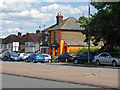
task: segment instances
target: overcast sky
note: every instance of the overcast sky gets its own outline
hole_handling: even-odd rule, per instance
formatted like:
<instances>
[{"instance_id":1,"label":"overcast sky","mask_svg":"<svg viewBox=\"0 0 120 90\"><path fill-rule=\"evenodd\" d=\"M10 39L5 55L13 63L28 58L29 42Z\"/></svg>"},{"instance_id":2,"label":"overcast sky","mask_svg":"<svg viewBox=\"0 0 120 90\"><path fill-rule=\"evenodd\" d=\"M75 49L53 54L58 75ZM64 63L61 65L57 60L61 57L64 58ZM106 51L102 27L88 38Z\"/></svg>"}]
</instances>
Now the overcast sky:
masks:
<instances>
[{"instance_id":1,"label":"overcast sky","mask_svg":"<svg viewBox=\"0 0 120 90\"><path fill-rule=\"evenodd\" d=\"M43 30L43 29L48 27L56 23L56 16L58 12L61 12L63 16L64 19L68 17L74 17L78 19L82 14L83 12L87 17L88 15L88 2L85 0L81 0L81 2L78 0L75 3L75 0L69 1L68 3L68 0L66 2L62 0L62 2L59 0L60 1L54 0L29 0L29 2L26 0L12 0L12 2L9 1L11 0L5 0L1 2L0 3L0 10L1 8L0 17L0 38L2 38L8 36L10 34L15 34L19 31L23 33L24 35L27 32L33 33L38 29L39 29L39 25L41 27L40 29ZM91 6L91 13L93 14L98 11ZM44 26L45 24L45 28ZM82 2L83 1L85 2Z\"/></svg>"}]
</instances>

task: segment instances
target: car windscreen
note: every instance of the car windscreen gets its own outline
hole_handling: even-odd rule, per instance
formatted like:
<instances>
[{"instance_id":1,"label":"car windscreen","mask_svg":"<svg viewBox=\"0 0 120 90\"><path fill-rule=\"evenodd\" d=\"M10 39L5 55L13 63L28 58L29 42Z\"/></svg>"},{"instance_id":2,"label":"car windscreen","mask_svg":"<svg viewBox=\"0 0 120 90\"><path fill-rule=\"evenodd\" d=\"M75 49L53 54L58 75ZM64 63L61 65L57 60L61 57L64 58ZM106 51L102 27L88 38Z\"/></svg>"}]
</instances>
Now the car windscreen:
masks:
<instances>
[{"instance_id":1,"label":"car windscreen","mask_svg":"<svg viewBox=\"0 0 120 90\"><path fill-rule=\"evenodd\" d=\"M77 56L76 53L70 53L70 56Z\"/></svg>"},{"instance_id":2,"label":"car windscreen","mask_svg":"<svg viewBox=\"0 0 120 90\"><path fill-rule=\"evenodd\" d=\"M17 56L19 55L15 52L10 52L11 55Z\"/></svg>"},{"instance_id":3,"label":"car windscreen","mask_svg":"<svg viewBox=\"0 0 120 90\"><path fill-rule=\"evenodd\" d=\"M42 56L46 57L50 57L47 55L42 55Z\"/></svg>"},{"instance_id":4,"label":"car windscreen","mask_svg":"<svg viewBox=\"0 0 120 90\"><path fill-rule=\"evenodd\" d=\"M42 56L42 54L36 54L36 56Z\"/></svg>"},{"instance_id":5,"label":"car windscreen","mask_svg":"<svg viewBox=\"0 0 120 90\"><path fill-rule=\"evenodd\" d=\"M31 54L25 54L27 53L23 54L23 56L27 56Z\"/></svg>"}]
</instances>

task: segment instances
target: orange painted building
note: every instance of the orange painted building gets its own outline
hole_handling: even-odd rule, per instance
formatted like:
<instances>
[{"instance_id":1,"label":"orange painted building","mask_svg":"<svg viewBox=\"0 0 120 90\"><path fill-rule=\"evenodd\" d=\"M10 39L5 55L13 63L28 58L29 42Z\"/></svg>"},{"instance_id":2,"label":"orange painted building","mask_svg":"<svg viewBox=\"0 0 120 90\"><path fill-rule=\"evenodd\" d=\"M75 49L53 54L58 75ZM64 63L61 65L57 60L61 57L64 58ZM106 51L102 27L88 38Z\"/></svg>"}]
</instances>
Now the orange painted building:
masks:
<instances>
[{"instance_id":1,"label":"orange painted building","mask_svg":"<svg viewBox=\"0 0 120 90\"><path fill-rule=\"evenodd\" d=\"M86 42L84 42L85 38L86 38L85 35L84 35L80 32L84 30L84 28L80 27L80 24L76 22L77 20L77 19L73 17L69 17L63 20L63 15L62 17L61 13L58 13L57 17L56 15L57 21L58 22L54 25L45 29L42 31L44 35L42 36L45 36L49 39L46 42L48 44L47 48L49 48L49 54L52 55L58 56L59 55L63 53L64 52L75 52L80 49L85 48L87 48L88 47ZM100 48L100 46L96 47L92 44L92 41L91 44L91 48ZM41 41L45 42L45 38ZM44 43L43 46L44 48ZM45 34L46 33L48 34Z\"/></svg>"}]
</instances>

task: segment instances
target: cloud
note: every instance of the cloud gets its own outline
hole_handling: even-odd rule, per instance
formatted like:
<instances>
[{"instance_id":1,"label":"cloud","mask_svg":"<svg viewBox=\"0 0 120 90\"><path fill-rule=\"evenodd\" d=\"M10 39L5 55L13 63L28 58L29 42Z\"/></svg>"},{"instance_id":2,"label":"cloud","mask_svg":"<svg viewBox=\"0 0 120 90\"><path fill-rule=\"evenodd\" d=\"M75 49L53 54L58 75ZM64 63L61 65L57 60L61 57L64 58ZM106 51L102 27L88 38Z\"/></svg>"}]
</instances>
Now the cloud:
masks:
<instances>
[{"instance_id":1,"label":"cloud","mask_svg":"<svg viewBox=\"0 0 120 90\"><path fill-rule=\"evenodd\" d=\"M71 7L71 5L55 4L51 4L53 5L45 6L44 6L39 9L43 12L47 12L52 13L60 12L60 11L64 14L77 14L81 12L79 9L80 8L75 8Z\"/></svg>"},{"instance_id":2,"label":"cloud","mask_svg":"<svg viewBox=\"0 0 120 90\"><path fill-rule=\"evenodd\" d=\"M4 20L0 20L0 22L1 22L3 27L8 27L8 26L12 28L19 27L30 27L37 26L37 24L33 22L25 21L16 21Z\"/></svg>"},{"instance_id":3,"label":"cloud","mask_svg":"<svg viewBox=\"0 0 120 90\"><path fill-rule=\"evenodd\" d=\"M2 2L1 4L0 2L0 7L2 11L3 12L7 13L11 12L15 12L16 10L16 12L21 11L28 9L31 9L32 7L31 3L23 2L15 2L11 3L7 2Z\"/></svg>"},{"instance_id":4,"label":"cloud","mask_svg":"<svg viewBox=\"0 0 120 90\"><path fill-rule=\"evenodd\" d=\"M52 20L53 20L57 13L61 11L62 14L65 15L79 15L77 14L84 12L82 11L86 11L88 7L86 6L81 6L77 8L72 7L71 5L57 4L52 4L47 6L43 6L40 8L36 8L31 5L31 3L19 3L15 4L2 4L4 5L3 12L3 13L0 14L0 18L1 17L4 19L17 21L16 20L20 21L19 20L29 21L27 20L35 21L39 20L40 21L48 22ZM12 10L15 12L10 12L8 13L4 12L5 9L8 10ZM6 7L7 6L9 7Z\"/></svg>"},{"instance_id":5,"label":"cloud","mask_svg":"<svg viewBox=\"0 0 120 90\"><path fill-rule=\"evenodd\" d=\"M88 6L84 6L74 7L70 4L66 5L63 4L65 3L58 4L52 3L57 1L55 0L47 0L44 2L52 2L47 6L42 6L40 3L43 1L37 2L35 2L39 0L30 0L30 2L28 2L25 0L5 0L5 2L0 3L0 7L2 10L2 12L0 12L0 26L2 23L2 29L0 28L1 31L0 32L1 33L7 34L8 33L16 32L16 30L21 30L18 28L22 28L20 27L27 29L27 30L31 30L31 32L34 31L30 28L34 28L33 29L39 26L39 25L43 25L43 24L47 26L48 25L50 25L55 22L53 21L57 18L55 18L57 14L57 13L61 11L62 15L63 13L64 18L70 16L75 16L79 14L80 13L86 12L88 10ZM92 6L91 9L92 11ZM7 29L4 28L9 28ZM11 1L13 2L10 2ZM2 30L3 29L5 30Z\"/></svg>"},{"instance_id":6,"label":"cloud","mask_svg":"<svg viewBox=\"0 0 120 90\"><path fill-rule=\"evenodd\" d=\"M18 32L25 32L25 30L17 28L8 28L10 29L1 30L0 33L6 33L9 32L7 33Z\"/></svg>"},{"instance_id":7,"label":"cloud","mask_svg":"<svg viewBox=\"0 0 120 90\"><path fill-rule=\"evenodd\" d=\"M4 2L2 3L6 2L10 3L17 2L37 2L37 0L3 0L5 1L1 0L0 2Z\"/></svg>"}]
</instances>

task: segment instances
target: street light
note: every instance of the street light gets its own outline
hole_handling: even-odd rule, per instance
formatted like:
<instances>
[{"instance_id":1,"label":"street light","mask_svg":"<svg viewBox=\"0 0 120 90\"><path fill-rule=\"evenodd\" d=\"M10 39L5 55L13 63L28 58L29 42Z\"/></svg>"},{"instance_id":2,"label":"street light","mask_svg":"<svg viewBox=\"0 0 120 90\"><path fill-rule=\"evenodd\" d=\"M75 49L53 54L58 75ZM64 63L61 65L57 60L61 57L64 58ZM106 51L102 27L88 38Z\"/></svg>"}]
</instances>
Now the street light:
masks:
<instances>
[{"instance_id":1,"label":"street light","mask_svg":"<svg viewBox=\"0 0 120 90\"><path fill-rule=\"evenodd\" d=\"M41 51L40 45L41 43L41 36L39 36L39 54ZM41 29L41 26L39 26L39 29Z\"/></svg>"},{"instance_id":2,"label":"street light","mask_svg":"<svg viewBox=\"0 0 120 90\"><path fill-rule=\"evenodd\" d=\"M88 64L90 61L90 28L88 24ZM88 15L88 18L90 18L90 0L89 0L89 4L88 2L89 6Z\"/></svg>"}]
</instances>

